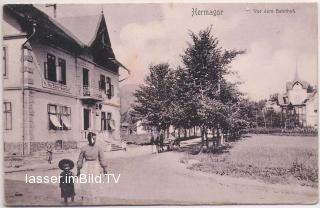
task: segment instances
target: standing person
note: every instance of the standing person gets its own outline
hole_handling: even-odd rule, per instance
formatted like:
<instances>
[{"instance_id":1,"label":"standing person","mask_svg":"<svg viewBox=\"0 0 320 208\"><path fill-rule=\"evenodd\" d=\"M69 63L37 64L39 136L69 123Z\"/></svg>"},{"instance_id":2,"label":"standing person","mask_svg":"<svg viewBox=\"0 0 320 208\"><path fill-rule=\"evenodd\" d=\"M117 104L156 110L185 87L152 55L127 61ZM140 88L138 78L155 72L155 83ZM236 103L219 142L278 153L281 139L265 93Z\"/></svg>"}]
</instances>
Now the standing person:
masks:
<instances>
[{"instance_id":1,"label":"standing person","mask_svg":"<svg viewBox=\"0 0 320 208\"><path fill-rule=\"evenodd\" d=\"M122 149L125 151L127 151L127 144L125 140L122 140L121 145Z\"/></svg>"},{"instance_id":2,"label":"standing person","mask_svg":"<svg viewBox=\"0 0 320 208\"><path fill-rule=\"evenodd\" d=\"M160 131L159 137L160 151L164 151L164 132L162 131Z\"/></svg>"},{"instance_id":3,"label":"standing person","mask_svg":"<svg viewBox=\"0 0 320 208\"><path fill-rule=\"evenodd\" d=\"M80 176L80 174L85 174L87 178L91 176L95 177L100 175L100 166L103 170L103 174L107 174L107 162L104 155L102 148L96 145L96 134L92 132L89 132L88 135L87 140L88 138L88 144L81 149L77 163L77 176ZM96 190L98 184L89 183L85 184L80 184L81 186L81 191L82 199L85 197L91 196L95 195L92 193L96 192L98 193L100 192Z\"/></svg>"},{"instance_id":4,"label":"standing person","mask_svg":"<svg viewBox=\"0 0 320 208\"><path fill-rule=\"evenodd\" d=\"M155 141L153 132L151 130L151 137L150 141L152 154L154 153L154 149Z\"/></svg>"},{"instance_id":5,"label":"standing person","mask_svg":"<svg viewBox=\"0 0 320 208\"><path fill-rule=\"evenodd\" d=\"M52 163L53 149L52 145L49 143L46 148L47 154L47 160L50 165Z\"/></svg>"},{"instance_id":6,"label":"standing person","mask_svg":"<svg viewBox=\"0 0 320 208\"><path fill-rule=\"evenodd\" d=\"M68 204L68 198L71 197L71 201L73 202L74 201L75 191L74 186L74 182L72 178L73 176L73 172L70 170L73 169L74 165L73 161L72 161L68 159L63 159L61 160L60 160L58 165L61 170L63 170L61 174L60 175L59 186L61 190L61 198L64 198L64 203Z\"/></svg>"},{"instance_id":7,"label":"standing person","mask_svg":"<svg viewBox=\"0 0 320 208\"><path fill-rule=\"evenodd\" d=\"M155 136L154 135L155 141L156 142L154 142L156 146L156 153L158 154L160 152L160 148L159 135L157 132Z\"/></svg>"}]
</instances>

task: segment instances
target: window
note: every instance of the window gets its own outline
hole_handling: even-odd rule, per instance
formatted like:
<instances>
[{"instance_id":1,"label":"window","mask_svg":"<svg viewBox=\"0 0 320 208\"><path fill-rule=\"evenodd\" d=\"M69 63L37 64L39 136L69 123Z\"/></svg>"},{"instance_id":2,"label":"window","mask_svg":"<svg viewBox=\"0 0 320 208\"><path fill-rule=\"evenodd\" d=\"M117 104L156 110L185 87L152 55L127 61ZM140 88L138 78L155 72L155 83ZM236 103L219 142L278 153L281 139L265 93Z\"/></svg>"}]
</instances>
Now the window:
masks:
<instances>
[{"instance_id":1,"label":"window","mask_svg":"<svg viewBox=\"0 0 320 208\"><path fill-rule=\"evenodd\" d=\"M52 104L48 104L48 110L49 126L49 130L67 130L71 129L71 108L66 106L61 106Z\"/></svg>"},{"instance_id":2,"label":"window","mask_svg":"<svg viewBox=\"0 0 320 208\"><path fill-rule=\"evenodd\" d=\"M100 77L99 86L99 90L102 91L106 92L106 77L105 76L101 74Z\"/></svg>"},{"instance_id":3,"label":"window","mask_svg":"<svg viewBox=\"0 0 320 208\"><path fill-rule=\"evenodd\" d=\"M61 120L63 128L63 130L70 130L71 128L71 108L66 106L60 106L61 112Z\"/></svg>"},{"instance_id":4,"label":"window","mask_svg":"<svg viewBox=\"0 0 320 208\"><path fill-rule=\"evenodd\" d=\"M47 56L47 62L45 64L44 71L45 69L44 75L45 73L45 79L49 79L48 80L56 82L57 81L56 64L56 57L53 55L48 53Z\"/></svg>"},{"instance_id":5,"label":"window","mask_svg":"<svg viewBox=\"0 0 320 208\"><path fill-rule=\"evenodd\" d=\"M58 60L57 75L57 81L60 83L65 85L66 83L66 61L63 59L59 58Z\"/></svg>"},{"instance_id":6,"label":"window","mask_svg":"<svg viewBox=\"0 0 320 208\"><path fill-rule=\"evenodd\" d=\"M101 112L101 131L103 131L107 130L107 125L106 112Z\"/></svg>"},{"instance_id":7,"label":"window","mask_svg":"<svg viewBox=\"0 0 320 208\"><path fill-rule=\"evenodd\" d=\"M3 68L2 66L3 70L3 77L6 77L7 75L7 48L5 47L3 47Z\"/></svg>"},{"instance_id":8,"label":"window","mask_svg":"<svg viewBox=\"0 0 320 208\"><path fill-rule=\"evenodd\" d=\"M115 122L112 118L112 114L111 113L107 113L107 118L106 118L108 126L108 131L112 131L115 130Z\"/></svg>"},{"instance_id":9,"label":"window","mask_svg":"<svg viewBox=\"0 0 320 208\"><path fill-rule=\"evenodd\" d=\"M110 77L106 77L106 83L108 88L107 89L107 94L109 99L111 99L114 95L114 87L111 82L111 78Z\"/></svg>"},{"instance_id":10,"label":"window","mask_svg":"<svg viewBox=\"0 0 320 208\"><path fill-rule=\"evenodd\" d=\"M11 102L4 102L3 105L3 110L4 116L3 114L4 120L4 129L7 130L12 130L12 109Z\"/></svg>"},{"instance_id":11,"label":"window","mask_svg":"<svg viewBox=\"0 0 320 208\"><path fill-rule=\"evenodd\" d=\"M44 63L44 75L45 79L55 82L58 82L65 85L66 83L66 62L64 59L60 58L58 58L58 65L56 65L56 57L53 55L49 53L47 55L47 62Z\"/></svg>"},{"instance_id":12,"label":"window","mask_svg":"<svg viewBox=\"0 0 320 208\"><path fill-rule=\"evenodd\" d=\"M111 131L115 130L115 123L113 119L112 120L112 115L111 113L101 112L101 130L104 131L106 130Z\"/></svg>"}]
</instances>

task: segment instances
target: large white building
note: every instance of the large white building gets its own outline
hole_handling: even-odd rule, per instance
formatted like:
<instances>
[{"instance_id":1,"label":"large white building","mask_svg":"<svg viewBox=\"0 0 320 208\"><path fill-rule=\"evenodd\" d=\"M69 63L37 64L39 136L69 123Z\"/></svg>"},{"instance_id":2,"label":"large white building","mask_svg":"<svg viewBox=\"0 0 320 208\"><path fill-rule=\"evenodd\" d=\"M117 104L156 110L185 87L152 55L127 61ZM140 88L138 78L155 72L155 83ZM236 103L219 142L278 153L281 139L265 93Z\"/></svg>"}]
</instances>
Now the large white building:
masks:
<instances>
[{"instance_id":1,"label":"large white building","mask_svg":"<svg viewBox=\"0 0 320 208\"><path fill-rule=\"evenodd\" d=\"M308 82L301 80L297 72L296 72L294 80L286 83L286 93L278 95L277 105L280 107L282 114L283 127L287 128L302 127L312 127L317 128L318 124L318 94L317 89L313 89Z\"/></svg>"},{"instance_id":2,"label":"large white building","mask_svg":"<svg viewBox=\"0 0 320 208\"><path fill-rule=\"evenodd\" d=\"M32 5L20 5L4 5L3 10L3 84L4 88L3 99L4 149L6 154L27 154L44 149L48 143L54 144L56 149L78 148L80 143L85 142L88 131L93 131L99 134L99 138L116 141L120 139L120 108L119 85L119 69L122 65L117 61L112 49L105 19L103 13L93 17L87 17L67 18L58 20L51 17Z\"/></svg>"}]
</instances>

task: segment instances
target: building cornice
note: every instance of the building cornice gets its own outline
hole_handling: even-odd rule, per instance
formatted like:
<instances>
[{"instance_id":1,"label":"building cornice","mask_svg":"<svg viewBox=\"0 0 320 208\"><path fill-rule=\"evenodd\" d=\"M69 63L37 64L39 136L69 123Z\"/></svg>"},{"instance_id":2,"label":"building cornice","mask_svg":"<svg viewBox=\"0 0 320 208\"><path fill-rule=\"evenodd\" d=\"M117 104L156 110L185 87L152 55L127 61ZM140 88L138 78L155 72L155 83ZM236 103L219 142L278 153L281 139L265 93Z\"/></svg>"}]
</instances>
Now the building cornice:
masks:
<instances>
[{"instance_id":1,"label":"building cornice","mask_svg":"<svg viewBox=\"0 0 320 208\"><path fill-rule=\"evenodd\" d=\"M4 87L4 91L24 90L33 90L33 91L45 93L50 94L66 97L77 99L81 100L80 99L80 97L78 96L68 94L60 92L57 92L49 90L39 88L28 86L24 87ZM105 105L111 106L115 107L120 108L120 104L116 104L109 102L102 101L104 102L101 102Z\"/></svg>"}]
</instances>

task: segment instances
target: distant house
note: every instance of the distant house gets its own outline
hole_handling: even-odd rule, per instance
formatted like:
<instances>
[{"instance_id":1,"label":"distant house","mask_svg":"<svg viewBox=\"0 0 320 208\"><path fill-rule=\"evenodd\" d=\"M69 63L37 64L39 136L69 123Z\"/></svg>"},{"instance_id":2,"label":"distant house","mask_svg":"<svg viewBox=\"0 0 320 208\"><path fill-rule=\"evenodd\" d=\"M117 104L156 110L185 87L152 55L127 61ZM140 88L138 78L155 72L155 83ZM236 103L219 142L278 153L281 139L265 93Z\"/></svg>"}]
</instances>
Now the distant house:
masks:
<instances>
[{"instance_id":1,"label":"distant house","mask_svg":"<svg viewBox=\"0 0 320 208\"><path fill-rule=\"evenodd\" d=\"M282 119L282 123L283 127L287 128L302 127L312 127L317 128L318 124L318 94L317 89L312 89L311 85L305 81L301 80L297 72L296 72L294 80L286 83L286 92L283 94L279 94L276 103L268 101L268 107L274 106L276 110L280 108Z\"/></svg>"},{"instance_id":2,"label":"distant house","mask_svg":"<svg viewBox=\"0 0 320 208\"><path fill-rule=\"evenodd\" d=\"M133 118L131 114L132 110L130 107L128 110L121 115L120 125L121 127L121 137L124 138L128 137L129 135L136 134L137 132L137 126L135 122L134 123Z\"/></svg>"},{"instance_id":3,"label":"distant house","mask_svg":"<svg viewBox=\"0 0 320 208\"><path fill-rule=\"evenodd\" d=\"M102 138L120 140L120 108L119 85L119 68L123 67L116 59L112 49L104 14L88 17L72 17L58 20L50 17L32 5L15 5L4 5L3 10L3 60L4 92L3 96L4 140L4 149L6 154L27 154L44 149L48 143L54 144L56 148L77 148L81 143L86 142L87 132L92 131L98 133Z\"/></svg>"},{"instance_id":4,"label":"distant house","mask_svg":"<svg viewBox=\"0 0 320 208\"><path fill-rule=\"evenodd\" d=\"M140 120L137 121L133 119L133 114L132 116L133 109L130 107L128 110L121 115L121 135L123 138L127 137L131 135L144 135L150 133L150 132L143 124L142 126L142 121Z\"/></svg>"}]
</instances>

